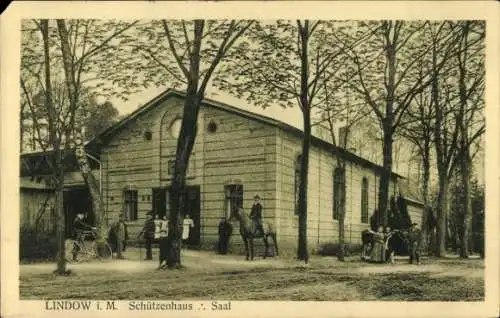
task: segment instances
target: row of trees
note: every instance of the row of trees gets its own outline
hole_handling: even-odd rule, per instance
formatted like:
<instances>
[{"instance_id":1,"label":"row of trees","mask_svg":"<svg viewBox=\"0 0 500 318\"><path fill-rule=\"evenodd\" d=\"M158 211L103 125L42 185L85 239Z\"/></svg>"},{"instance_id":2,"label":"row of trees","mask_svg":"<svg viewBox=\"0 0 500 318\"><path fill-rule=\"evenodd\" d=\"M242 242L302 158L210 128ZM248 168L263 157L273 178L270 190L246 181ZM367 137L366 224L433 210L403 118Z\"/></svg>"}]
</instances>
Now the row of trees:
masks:
<instances>
[{"instance_id":1,"label":"row of trees","mask_svg":"<svg viewBox=\"0 0 500 318\"><path fill-rule=\"evenodd\" d=\"M438 202L438 240L443 241L442 220L446 218L449 171L460 162L464 180L470 178L467 168L471 163L477 142L484 131L482 92L484 88L484 23L468 21L424 22L381 21L377 22L323 21L213 21L209 20L179 21L161 20L132 22L79 20L29 21L24 24L22 83L29 83L22 98L42 91L48 126L48 143L55 153L76 140L83 174L91 189L96 213L102 218L104 212L100 195L95 189L95 180L85 164L86 160L75 119L83 103L82 92L88 89L95 93L125 98L149 86L181 87L186 95L172 182L172 211L169 236L173 243L168 260L169 268L180 265L180 233L186 170L196 137L196 124L201 103L208 88L215 87L262 107L278 104L285 108L299 107L303 118L303 132L299 193L299 229L297 258L307 262L307 191L310 141L315 118L319 116L330 128L332 140L342 147L346 146L351 127L366 117L375 118L382 138L383 172L379 187L378 209L381 213L380 224L387 224L388 199L393 157L393 141L396 135L405 136L419 147L424 165L424 198L426 206L431 160L435 159L439 172L441 198ZM57 75L64 79L63 90L67 96L67 114L62 121L53 100ZM52 162L59 191L64 183L59 159L55 155ZM342 246L345 204L340 203L339 238ZM340 120L347 127L340 141L333 127ZM346 163L338 156L337 166L342 169ZM64 127L64 134L56 134L58 126ZM445 254L440 243L439 256Z\"/></svg>"}]
</instances>

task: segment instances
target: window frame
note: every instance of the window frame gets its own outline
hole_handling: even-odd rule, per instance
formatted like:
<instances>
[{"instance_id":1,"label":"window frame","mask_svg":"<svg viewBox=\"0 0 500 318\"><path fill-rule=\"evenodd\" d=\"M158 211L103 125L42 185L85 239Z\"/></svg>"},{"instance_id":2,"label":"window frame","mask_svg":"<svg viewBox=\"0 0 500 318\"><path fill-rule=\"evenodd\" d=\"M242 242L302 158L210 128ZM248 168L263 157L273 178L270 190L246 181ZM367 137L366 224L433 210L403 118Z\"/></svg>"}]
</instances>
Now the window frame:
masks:
<instances>
[{"instance_id":1,"label":"window frame","mask_svg":"<svg viewBox=\"0 0 500 318\"><path fill-rule=\"evenodd\" d=\"M123 190L123 209L126 222L127 221L137 221L138 219L138 191L135 189L125 189L127 190Z\"/></svg>"},{"instance_id":2,"label":"window frame","mask_svg":"<svg viewBox=\"0 0 500 318\"><path fill-rule=\"evenodd\" d=\"M236 204L243 209L244 195L244 188L243 184L239 184L233 183L235 184L230 184L224 185L224 194L225 216L230 219L231 215L231 209L234 204Z\"/></svg>"}]
</instances>

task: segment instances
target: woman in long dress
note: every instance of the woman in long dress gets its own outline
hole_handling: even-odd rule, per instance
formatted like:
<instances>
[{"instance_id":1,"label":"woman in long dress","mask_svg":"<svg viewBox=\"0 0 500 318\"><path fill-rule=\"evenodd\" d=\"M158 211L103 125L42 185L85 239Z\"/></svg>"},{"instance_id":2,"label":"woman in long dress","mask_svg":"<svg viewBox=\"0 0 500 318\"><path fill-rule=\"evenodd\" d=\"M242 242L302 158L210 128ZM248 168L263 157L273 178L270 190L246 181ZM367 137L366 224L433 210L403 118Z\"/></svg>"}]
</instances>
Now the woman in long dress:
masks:
<instances>
[{"instance_id":1,"label":"woman in long dress","mask_svg":"<svg viewBox=\"0 0 500 318\"><path fill-rule=\"evenodd\" d=\"M168 253L168 220L165 215L159 224L159 240L158 238L159 246L159 265L158 269L165 268L167 259Z\"/></svg>"},{"instance_id":2,"label":"woman in long dress","mask_svg":"<svg viewBox=\"0 0 500 318\"><path fill-rule=\"evenodd\" d=\"M379 225L378 232L370 231L373 235L373 240L374 244L372 249L371 252L370 258L372 262L384 262L385 260L385 235L383 232L383 227Z\"/></svg>"}]
</instances>

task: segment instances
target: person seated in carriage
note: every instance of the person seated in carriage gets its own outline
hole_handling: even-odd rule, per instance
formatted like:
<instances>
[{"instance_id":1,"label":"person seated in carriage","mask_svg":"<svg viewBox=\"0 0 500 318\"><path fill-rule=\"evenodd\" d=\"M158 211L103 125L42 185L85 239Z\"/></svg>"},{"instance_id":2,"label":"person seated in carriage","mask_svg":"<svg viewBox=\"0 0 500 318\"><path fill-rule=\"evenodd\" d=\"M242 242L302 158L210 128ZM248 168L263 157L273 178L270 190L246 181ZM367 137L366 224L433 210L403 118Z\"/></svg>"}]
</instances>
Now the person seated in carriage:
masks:
<instances>
[{"instance_id":1,"label":"person seated in carriage","mask_svg":"<svg viewBox=\"0 0 500 318\"><path fill-rule=\"evenodd\" d=\"M259 195L255 195L254 198L254 203L253 203L249 217L254 221L255 225L255 230L254 235L258 236L260 234L264 235L264 231L262 223L262 210L263 208L261 202L260 204L260 199Z\"/></svg>"}]
</instances>

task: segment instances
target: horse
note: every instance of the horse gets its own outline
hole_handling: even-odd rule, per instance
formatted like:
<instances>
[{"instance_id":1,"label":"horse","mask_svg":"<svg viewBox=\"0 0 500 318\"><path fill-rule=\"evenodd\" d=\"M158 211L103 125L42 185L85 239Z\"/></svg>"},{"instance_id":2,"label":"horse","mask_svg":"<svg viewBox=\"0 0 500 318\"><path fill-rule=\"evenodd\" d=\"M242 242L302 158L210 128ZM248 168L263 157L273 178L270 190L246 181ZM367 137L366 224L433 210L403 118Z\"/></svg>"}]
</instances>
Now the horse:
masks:
<instances>
[{"instance_id":1,"label":"horse","mask_svg":"<svg viewBox=\"0 0 500 318\"><path fill-rule=\"evenodd\" d=\"M236 208L232 210L232 214L230 219L235 218L239 221L240 234L245 244L246 260L254 260L254 249L253 240L257 238L262 238L264 242L265 247L264 260L268 254L269 243L268 245L268 238L271 237L275 248L275 255L278 256L278 247L277 243L276 232L272 223L268 222L264 222L262 226L264 230L264 233L255 233L256 225L246 214L242 208Z\"/></svg>"}]
</instances>

